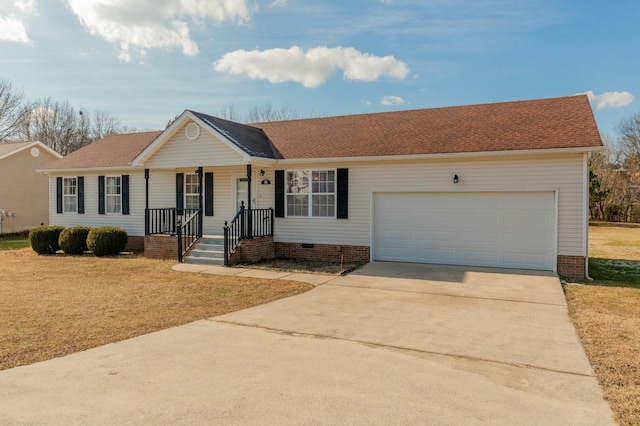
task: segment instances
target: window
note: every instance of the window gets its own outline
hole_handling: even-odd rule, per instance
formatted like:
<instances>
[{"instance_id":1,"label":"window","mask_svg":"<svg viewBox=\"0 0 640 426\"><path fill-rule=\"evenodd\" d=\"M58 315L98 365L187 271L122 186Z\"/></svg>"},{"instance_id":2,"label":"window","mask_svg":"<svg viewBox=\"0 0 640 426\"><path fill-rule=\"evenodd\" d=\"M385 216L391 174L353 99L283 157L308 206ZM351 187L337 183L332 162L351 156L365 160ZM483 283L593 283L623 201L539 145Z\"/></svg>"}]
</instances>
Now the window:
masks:
<instances>
[{"instance_id":1,"label":"window","mask_svg":"<svg viewBox=\"0 0 640 426\"><path fill-rule=\"evenodd\" d=\"M122 208L122 204L121 189L122 189L120 176L106 176L106 189L105 193L106 201L106 213L121 213Z\"/></svg>"},{"instance_id":2,"label":"window","mask_svg":"<svg viewBox=\"0 0 640 426\"><path fill-rule=\"evenodd\" d=\"M199 209L199 189L198 174L185 174L185 209Z\"/></svg>"},{"instance_id":3,"label":"window","mask_svg":"<svg viewBox=\"0 0 640 426\"><path fill-rule=\"evenodd\" d=\"M63 213L77 213L77 180L76 176L71 178L63 178Z\"/></svg>"},{"instance_id":4,"label":"window","mask_svg":"<svg viewBox=\"0 0 640 426\"><path fill-rule=\"evenodd\" d=\"M322 170L320 171L292 171L286 173L286 188L287 216L335 217L335 170Z\"/></svg>"}]
</instances>

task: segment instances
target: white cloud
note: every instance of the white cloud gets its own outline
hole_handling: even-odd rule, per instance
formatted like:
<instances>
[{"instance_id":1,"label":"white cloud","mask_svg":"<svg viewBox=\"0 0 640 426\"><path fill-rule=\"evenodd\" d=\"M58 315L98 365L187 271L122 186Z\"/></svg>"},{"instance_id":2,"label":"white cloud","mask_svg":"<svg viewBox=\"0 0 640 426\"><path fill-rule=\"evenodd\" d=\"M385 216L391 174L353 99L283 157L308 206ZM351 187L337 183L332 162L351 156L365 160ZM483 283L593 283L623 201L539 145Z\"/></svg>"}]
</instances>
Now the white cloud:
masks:
<instances>
[{"instance_id":1,"label":"white cloud","mask_svg":"<svg viewBox=\"0 0 640 426\"><path fill-rule=\"evenodd\" d=\"M285 6L288 2L288 0L275 0L271 3L270 7L276 7Z\"/></svg>"},{"instance_id":2,"label":"white cloud","mask_svg":"<svg viewBox=\"0 0 640 426\"><path fill-rule=\"evenodd\" d=\"M16 42L28 45L32 45L34 43L28 38L26 27L23 21L15 16L14 14L10 14L7 18L0 16L0 41L7 41Z\"/></svg>"},{"instance_id":3,"label":"white cloud","mask_svg":"<svg viewBox=\"0 0 640 426\"><path fill-rule=\"evenodd\" d=\"M620 92L607 92L597 95L592 91L588 91L580 94L586 94L590 100L592 102L596 104L596 109L600 111L607 108L619 108L631 104L635 98L632 94L626 91Z\"/></svg>"},{"instance_id":4,"label":"white cloud","mask_svg":"<svg viewBox=\"0 0 640 426\"><path fill-rule=\"evenodd\" d=\"M130 62L132 55L144 56L147 49L156 49L171 50L179 47L186 56L196 56L199 51L197 44L190 38L190 27L184 18L189 18L192 24L203 25L209 19L217 22L230 21L243 22L249 19L247 0L183 0L179 1L169 0L67 0L70 8L87 31L91 34L102 38L119 46L121 59Z\"/></svg>"},{"instance_id":5,"label":"white cloud","mask_svg":"<svg viewBox=\"0 0 640 426\"><path fill-rule=\"evenodd\" d=\"M404 99L398 96L383 96L381 99L381 104L384 105L390 106L395 105L402 105L406 103Z\"/></svg>"},{"instance_id":6,"label":"white cloud","mask_svg":"<svg viewBox=\"0 0 640 426\"><path fill-rule=\"evenodd\" d=\"M272 83L280 83L290 81L297 82L306 87L317 87L325 82L339 69L343 70L343 78L349 80L374 81L384 76L400 79L404 79L410 71L405 63L390 56L380 57L360 52L353 48L337 47L333 48L323 47L312 48L305 51L296 45L288 49L252 50L254 51L239 50L227 53L220 59L214 63L214 70L235 75L246 75L252 79L258 79L267 80Z\"/></svg>"},{"instance_id":7,"label":"white cloud","mask_svg":"<svg viewBox=\"0 0 640 426\"><path fill-rule=\"evenodd\" d=\"M37 1L35 0L15 0L14 3L14 7L22 12L27 14L36 15L38 12L37 5Z\"/></svg>"}]
</instances>

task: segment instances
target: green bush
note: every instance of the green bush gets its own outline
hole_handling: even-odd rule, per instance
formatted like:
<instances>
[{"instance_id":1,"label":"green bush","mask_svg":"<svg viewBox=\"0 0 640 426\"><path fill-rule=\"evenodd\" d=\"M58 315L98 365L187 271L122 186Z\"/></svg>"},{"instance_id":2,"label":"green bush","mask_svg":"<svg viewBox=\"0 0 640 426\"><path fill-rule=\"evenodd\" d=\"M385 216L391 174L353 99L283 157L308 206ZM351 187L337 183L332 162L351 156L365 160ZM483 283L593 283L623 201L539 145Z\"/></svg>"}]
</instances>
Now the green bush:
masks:
<instances>
[{"instance_id":1,"label":"green bush","mask_svg":"<svg viewBox=\"0 0 640 426\"><path fill-rule=\"evenodd\" d=\"M58 242L60 233L64 230L64 226L45 226L32 229L29 233L29 241L32 249L37 253L41 255L44 254L50 254L54 253L60 249L59 243Z\"/></svg>"},{"instance_id":2,"label":"green bush","mask_svg":"<svg viewBox=\"0 0 640 426\"><path fill-rule=\"evenodd\" d=\"M97 227L90 230L87 237L87 245L89 250L93 252L94 255L99 256L115 255L123 251L127 243L128 237L126 232L123 228L111 226L105 226L101 227Z\"/></svg>"},{"instance_id":3,"label":"green bush","mask_svg":"<svg viewBox=\"0 0 640 426\"><path fill-rule=\"evenodd\" d=\"M84 226L73 227L64 229L60 234L58 242L60 247L66 254L75 255L82 254L83 252L88 250L87 241L88 234L91 228Z\"/></svg>"}]
</instances>

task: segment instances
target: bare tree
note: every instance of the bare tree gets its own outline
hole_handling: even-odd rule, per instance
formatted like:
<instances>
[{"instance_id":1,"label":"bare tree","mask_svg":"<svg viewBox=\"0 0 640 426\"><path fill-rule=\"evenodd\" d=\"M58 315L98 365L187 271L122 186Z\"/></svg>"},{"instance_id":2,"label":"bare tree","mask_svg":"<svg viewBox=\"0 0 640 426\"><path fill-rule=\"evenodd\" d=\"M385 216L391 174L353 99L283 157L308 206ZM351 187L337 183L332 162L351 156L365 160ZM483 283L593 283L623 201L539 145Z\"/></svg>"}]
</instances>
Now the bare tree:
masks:
<instances>
[{"instance_id":1,"label":"bare tree","mask_svg":"<svg viewBox=\"0 0 640 426\"><path fill-rule=\"evenodd\" d=\"M262 105L251 108L247 114L245 122L250 123L291 120L302 118L302 116L297 109L291 107L285 104L278 108L276 108L269 100Z\"/></svg>"},{"instance_id":2,"label":"bare tree","mask_svg":"<svg viewBox=\"0 0 640 426\"><path fill-rule=\"evenodd\" d=\"M24 93L16 89L9 80L0 79L0 142L10 141L20 135L21 129L29 114L30 110L26 104Z\"/></svg>"},{"instance_id":3,"label":"bare tree","mask_svg":"<svg viewBox=\"0 0 640 426\"><path fill-rule=\"evenodd\" d=\"M627 118L622 120L618 126L618 130L620 134L620 143L621 153L624 157L624 164L626 169L636 171L636 172L640 171L640 112Z\"/></svg>"},{"instance_id":4,"label":"bare tree","mask_svg":"<svg viewBox=\"0 0 640 426\"><path fill-rule=\"evenodd\" d=\"M86 145L92 141L90 133L91 120L82 113L78 113L67 101L59 102L48 97L34 103L27 120L23 125L21 135L25 140L38 140L62 155L66 155Z\"/></svg>"},{"instance_id":5,"label":"bare tree","mask_svg":"<svg viewBox=\"0 0 640 426\"><path fill-rule=\"evenodd\" d=\"M118 118L107 112L101 110L97 110L90 115L91 119L91 139L96 140L100 139L111 134L121 133L124 128Z\"/></svg>"},{"instance_id":6,"label":"bare tree","mask_svg":"<svg viewBox=\"0 0 640 426\"><path fill-rule=\"evenodd\" d=\"M227 104L218 110L215 115L220 118L231 121L239 122L241 119L240 114L234 104Z\"/></svg>"}]
</instances>

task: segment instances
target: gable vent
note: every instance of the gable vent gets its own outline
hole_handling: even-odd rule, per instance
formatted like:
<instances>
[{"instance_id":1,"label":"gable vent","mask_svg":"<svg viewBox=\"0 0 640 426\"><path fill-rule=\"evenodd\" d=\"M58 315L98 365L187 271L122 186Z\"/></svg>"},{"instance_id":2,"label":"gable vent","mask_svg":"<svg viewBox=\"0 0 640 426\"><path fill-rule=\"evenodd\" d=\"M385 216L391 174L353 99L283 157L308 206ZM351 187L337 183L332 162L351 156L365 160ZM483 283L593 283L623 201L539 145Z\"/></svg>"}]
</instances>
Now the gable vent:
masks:
<instances>
[{"instance_id":1,"label":"gable vent","mask_svg":"<svg viewBox=\"0 0 640 426\"><path fill-rule=\"evenodd\" d=\"M200 127L197 123L193 122L191 122L186 126L185 131L185 136L190 140L195 140L199 137L200 133Z\"/></svg>"}]
</instances>

